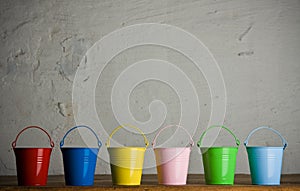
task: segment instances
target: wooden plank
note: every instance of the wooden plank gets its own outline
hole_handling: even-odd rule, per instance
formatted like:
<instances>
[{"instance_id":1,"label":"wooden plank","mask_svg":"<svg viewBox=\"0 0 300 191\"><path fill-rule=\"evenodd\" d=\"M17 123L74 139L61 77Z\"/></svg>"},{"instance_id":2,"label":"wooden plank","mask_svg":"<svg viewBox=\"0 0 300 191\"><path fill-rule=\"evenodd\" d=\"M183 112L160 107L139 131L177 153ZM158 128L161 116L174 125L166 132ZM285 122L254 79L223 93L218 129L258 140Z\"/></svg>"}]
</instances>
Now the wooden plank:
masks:
<instances>
[{"instance_id":1,"label":"wooden plank","mask_svg":"<svg viewBox=\"0 0 300 191\"><path fill-rule=\"evenodd\" d=\"M157 184L157 175L143 175L142 180L141 186L112 186L111 175L95 175L95 182L94 186L85 187L65 186L64 179L63 175L55 176L49 176L47 186L43 187L27 187L17 186L17 178L14 176L0 176L0 190L49 190L54 191L83 190L91 191L98 190L122 190L126 191L133 190L141 190L145 191L160 190L167 190L174 191L178 190L188 189L192 191L197 190L254 190L252 191L261 190L300 190L300 174L282 175L281 182L281 186L263 186L251 185L251 179L249 175L239 174L235 176L235 185L206 185L204 179L204 175L192 174L188 176L187 185L181 186L165 186Z\"/></svg>"}]
</instances>

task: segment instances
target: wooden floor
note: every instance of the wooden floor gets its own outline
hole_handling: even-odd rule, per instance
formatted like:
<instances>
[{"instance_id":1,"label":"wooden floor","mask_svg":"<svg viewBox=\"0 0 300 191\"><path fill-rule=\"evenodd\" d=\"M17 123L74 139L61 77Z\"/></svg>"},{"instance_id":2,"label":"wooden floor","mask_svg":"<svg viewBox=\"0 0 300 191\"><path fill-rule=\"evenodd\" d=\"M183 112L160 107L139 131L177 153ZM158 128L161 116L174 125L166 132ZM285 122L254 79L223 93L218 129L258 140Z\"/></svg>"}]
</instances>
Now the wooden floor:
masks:
<instances>
[{"instance_id":1,"label":"wooden floor","mask_svg":"<svg viewBox=\"0 0 300 191\"><path fill-rule=\"evenodd\" d=\"M261 190L300 190L300 174L288 175L282 175L281 180L281 186L263 186L251 185L251 179L249 175L238 174L235 178L235 184L230 186L228 185L206 185L204 181L204 176L192 174L188 176L187 185L181 186L165 186L157 184L157 175L143 175L142 180L141 186L112 186L111 175L95 175L95 181L94 186L88 187L83 187L65 186L64 180L64 176L49 176L47 186L43 187L27 187L17 186L17 178L14 176L0 176L0 190L46 190L57 191L80 190L94 191L103 190L115 190L113 191L122 190L126 191L137 190L141 191L164 190L177 191L187 189L190 191L201 190L254 190L252 191Z\"/></svg>"}]
</instances>

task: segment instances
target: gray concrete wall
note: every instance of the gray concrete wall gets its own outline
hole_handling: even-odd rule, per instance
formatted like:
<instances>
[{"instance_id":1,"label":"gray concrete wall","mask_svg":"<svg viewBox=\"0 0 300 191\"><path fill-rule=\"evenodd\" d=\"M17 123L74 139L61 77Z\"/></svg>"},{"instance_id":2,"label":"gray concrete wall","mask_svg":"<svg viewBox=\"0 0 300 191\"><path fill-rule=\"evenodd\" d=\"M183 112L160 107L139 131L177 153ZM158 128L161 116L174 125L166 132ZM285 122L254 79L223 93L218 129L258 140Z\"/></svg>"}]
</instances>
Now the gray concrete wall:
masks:
<instances>
[{"instance_id":1,"label":"gray concrete wall","mask_svg":"<svg viewBox=\"0 0 300 191\"><path fill-rule=\"evenodd\" d=\"M227 99L224 124L234 131L238 138L243 141L251 130L261 125L268 125L280 131L290 144L284 152L283 173L300 173L299 155L300 119L300 65L299 61L300 49L300 0L280 1L273 0L257 1L238 0L230 1L168 1L66 1L20 1L0 0L0 7L0 98L0 175L16 175L15 158L11 145L17 133L24 127L33 124L42 126L50 133L57 146L53 149L49 174L63 174L62 157L59 148L59 142L66 131L75 124L74 117L78 117L85 106L72 103L72 88L76 71L89 48L103 37L120 28L139 23L159 23L177 26L189 32L203 42L213 55L219 66L225 83ZM91 124L105 143L107 136L118 123L112 110L111 95L113 84L119 75L133 63L142 60L153 58L167 61L175 65L189 77L197 92L200 109L200 116L198 125L194 127L193 138L196 142L206 127L215 121L209 122L212 104L210 95L209 85L204 75L219 77L219 73L202 74L191 61L179 53L164 47L147 45L127 50L115 56L104 69L99 78L95 91L95 107L103 128ZM150 119L151 114L160 114L161 110L156 111L155 104L153 106L153 113L149 112L149 104L154 100L161 100L165 105L167 112L162 125L173 123L178 125L181 115L181 107L184 102L174 89L159 80L149 80L135 86L128 101L133 118L128 120L131 124L132 120L145 122ZM21 136L18 145L47 145L46 136L36 131L29 131ZM280 140L271 133L264 131L253 136L251 143L265 145L279 144ZM195 145L191 155L189 173L203 173L202 159L198 149ZM236 173L249 173L246 149L241 145L238 152ZM113 138L120 143L143 145L140 136L124 131ZM110 173L106 149L104 145L100 150L96 173L101 174ZM156 173L154 155L150 148L146 156L144 173ZM73 133L68 140L69 145L81 144L86 145L83 134ZM183 145L187 138L180 132L172 136L169 145ZM215 144L223 145L234 143L228 134L221 132ZM192 110L188 114L184 126L195 119ZM155 126L151 133L147 133L147 137L152 140L159 126ZM173 131L166 131L159 140L168 139ZM87 94L83 91L81 96L83 100ZM83 116L89 117L89 113L82 113Z\"/></svg>"}]
</instances>

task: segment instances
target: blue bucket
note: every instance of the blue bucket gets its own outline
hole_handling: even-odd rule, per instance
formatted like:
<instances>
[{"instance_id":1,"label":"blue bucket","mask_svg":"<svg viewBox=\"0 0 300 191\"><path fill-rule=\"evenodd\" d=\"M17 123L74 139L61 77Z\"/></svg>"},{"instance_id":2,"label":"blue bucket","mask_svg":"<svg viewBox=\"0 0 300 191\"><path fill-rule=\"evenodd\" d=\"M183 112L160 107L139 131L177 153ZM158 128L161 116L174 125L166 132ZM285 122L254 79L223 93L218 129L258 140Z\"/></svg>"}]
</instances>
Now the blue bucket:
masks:
<instances>
[{"instance_id":1,"label":"blue bucket","mask_svg":"<svg viewBox=\"0 0 300 191\"><path fill-rule=\"evenodd\" d=\"M246 147L248 155L248 159L251 173L252 184L261 185L280 185L280 181L282 164L283 152L287 145L287 142L278 131L266 126L262 126L255 129L250 132L247 138L244 143ZM272 131L278 135L281 138L283 146L281 147L275 147L253 146L248 146L248 141L252 134L261 129L267 129Z\"/></svg>"},{"instance_id":2,"label":"blue bucket","mask_svg":"<svg viewBox=\"0 0 300 191\"><path fill-rule=\"evenodd\" d=\"M95 132L90 128L91 127L80 125L82 126L76 126L70 129L64 136L60 143L60 146L63 157L64 168L66 185L79 186L89 186L93 185L94 181L94 176L97 159L97 157L99 150L102 145L102 144ZM64 140L68 134L76 128L86 128L90 130L95 136L97 138L98 144L98 148L94 148L66 147L63 148L64 142Z\"/></svg>"}]
</instances>

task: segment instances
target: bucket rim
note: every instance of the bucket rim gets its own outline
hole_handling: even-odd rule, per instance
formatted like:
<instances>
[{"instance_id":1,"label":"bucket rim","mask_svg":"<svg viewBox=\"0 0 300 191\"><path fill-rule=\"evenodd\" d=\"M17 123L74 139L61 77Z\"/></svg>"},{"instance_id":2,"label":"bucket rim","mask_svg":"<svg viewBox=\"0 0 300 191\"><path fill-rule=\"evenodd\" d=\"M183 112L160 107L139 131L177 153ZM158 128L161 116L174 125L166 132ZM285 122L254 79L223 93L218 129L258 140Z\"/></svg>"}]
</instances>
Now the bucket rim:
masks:
<instances>
[{"instance_id":1,"label":"bucket rim","mask_svg":"<svg viewBox=\"0 0 300 191\"><path fill-rule=\"evenodd\" d=\"M123 150L127 149L125 150L129 149L133 149L134 151L134 149L139 150L146 150L146 148L144 147L129 147L131 146L127 147L123 146L125 147L110 147L106 148L109 150L110 149L125 149Z\"/></svg>"},{"instance_id":2,"label":"bucket rim","mask_svg":"<svg viewBox=\"0 0 300 191\"><path fill-rule=\"evenodd\" d=\"M51 150L54 148L51 147L17 147L13 148L14 150L27 149L44 149L49 150L47 149Z\"/></svg>"},{"instance_id":3,"label":"bucket rim","mask_svg":"<svg viewBox=\"0 0 300 191\"><path fill-rule=\"evenodd\" d=\"M97 147L70 147L67 146L60 148L61 150L72 149L87 149L92 150L90 149L95 149L99 150L101 148Z\"/></svg>"},{"instance_id":4,"label":"bucket rim","mask_svg":"<svg viewBox=\"0 0 300 191\"><path fill-rule=\"evenodd\" d=\"M215 147L200 147L200 149L237 149L240 147L236 146L227 146L225 147L221 146L217 146Z\"/></svg>"},{"instance_id":5,"label":"bucket rim","mask_svg":"<svg viewBox=\"0 0 300 191\"><path fill-rule=\"evenodd\" d=\"M284 146L246 146L247 150L248 148L255 149L284 149Z\"/></svg>"},{"instance_id":6,"label":"bucket rim","mask_svg":"<svg viewBox=\"0 0 300 191\"><path fill-rule=\"evenodd\" d=\"M153 149L153 150L160 149L164 150L167 149L175 149L173 150L178 149L191 149L191 147L156 147L154 148Z\"/></svg>"},{"instance_id":7,"label":"bucket rim","mask_svg":"<svg viewBox=\"0 0 300 191\"><path fill-rule=\"evenodd\" d=\"M231 152L229 153L233 152L237 153L239 150L238 151L239 147L202 147L201 146L200 151L202 155L208 152Z\"/></svg>"}]
</instances>

